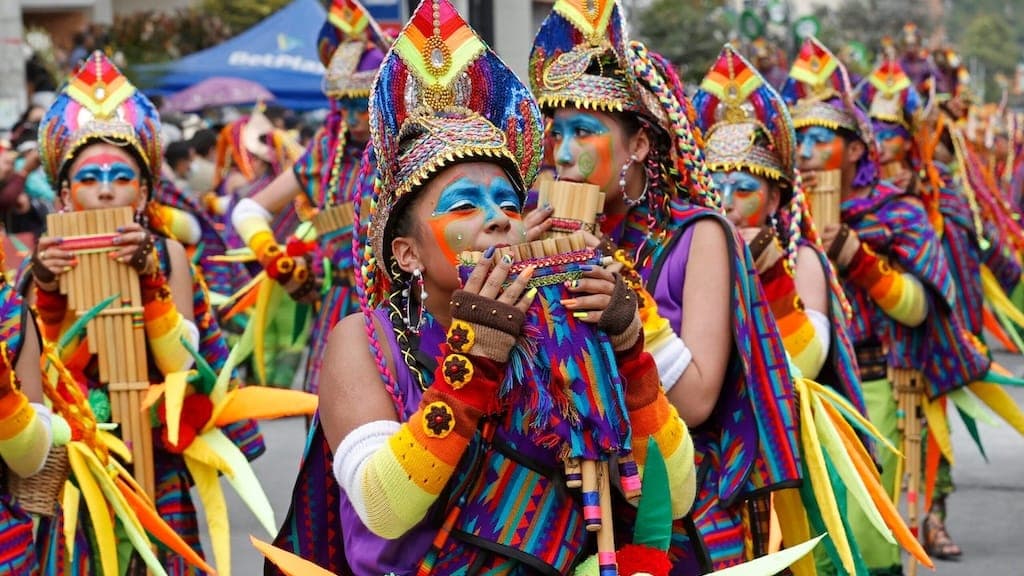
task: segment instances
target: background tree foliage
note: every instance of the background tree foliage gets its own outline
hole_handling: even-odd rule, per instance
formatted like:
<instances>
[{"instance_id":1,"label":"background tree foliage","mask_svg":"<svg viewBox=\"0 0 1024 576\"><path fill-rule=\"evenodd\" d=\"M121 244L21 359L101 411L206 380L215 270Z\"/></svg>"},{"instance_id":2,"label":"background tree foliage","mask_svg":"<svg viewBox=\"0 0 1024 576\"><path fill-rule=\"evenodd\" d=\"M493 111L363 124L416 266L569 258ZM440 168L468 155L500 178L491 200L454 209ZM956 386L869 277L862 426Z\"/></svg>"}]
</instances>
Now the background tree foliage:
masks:
<instances>
[{"instance_id":1,"label":"background tree foliage","mask_svg":"<svg viewBox=\"0 0 1024 576\"><path fill-rule=\"evenodd\" d=\"M294 0L200 0L199 5L204 12L218 17L237 34L242 32L266 17L292 2ZM320 23L310 24L319 27Z\"/></svg>"},{"instance_id":2,"label":"background tree foliage","mask_svg":"<svg viewBox=\"0 0 1024 576\"><path fill-rule=\"evenodd\" d=\"M722 47L729 39L732 26L724 9L724 0L654 0L648 7L630 15L633 36L643 41L652 49L660 53L677 65L684 80L689 83L699 83L714 61Z\"/></svg>"}]
</instances>

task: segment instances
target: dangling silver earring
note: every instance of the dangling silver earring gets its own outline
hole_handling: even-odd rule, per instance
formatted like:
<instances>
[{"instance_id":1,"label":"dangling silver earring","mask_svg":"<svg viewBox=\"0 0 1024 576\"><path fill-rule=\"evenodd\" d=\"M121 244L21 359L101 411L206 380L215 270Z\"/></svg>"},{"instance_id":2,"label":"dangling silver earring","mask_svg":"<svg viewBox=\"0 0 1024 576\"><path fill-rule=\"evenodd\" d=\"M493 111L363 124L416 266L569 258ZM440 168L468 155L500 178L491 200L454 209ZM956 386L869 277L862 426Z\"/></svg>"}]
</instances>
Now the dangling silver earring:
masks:
<instances>
[{"instance_id":1,"label":"dangling silver earring","mask_svg":"<svg viewBox=\"0 0 1024 576\"><path fill-rule=\"evenodd\" d=\"M647 191L649 182L645 174L645 182L643 190L641 194L638 198L634 199L629 198L626 194L627 175L629 170L633 164L639 162L639 160L636 155L631 155L627 162L622 167L619 176L619 190L622 196L624 203L630 208L638 206L646 200Z\"/></svg>"},{"instance_id":2,"label":"dangling silver earring","mask_svg":"<svg viewBox=\"0 0 1024 576\"><path fill-rule=\"evenodd\" d=\"M412 270L412 279L402 293L406 303L405 317L403 319L406 328L414 334L418 335L425 320L423 312L423 306L428 294L425 289L425 284L422 271L418 268ZM414 314L410 288L413 283L419 288L419 296Z\"/></svg>"},{"instance_id":3,"label":"dangling silver earring","mask_svg":"<svg viewBox=\"0 0 1024 576\"><path fill-rule=\"evenodd\" d=\"M779 231L777 215L774 213L769 216L769 225L771 229L777 232Z\"/></svg>"}]
</instances>

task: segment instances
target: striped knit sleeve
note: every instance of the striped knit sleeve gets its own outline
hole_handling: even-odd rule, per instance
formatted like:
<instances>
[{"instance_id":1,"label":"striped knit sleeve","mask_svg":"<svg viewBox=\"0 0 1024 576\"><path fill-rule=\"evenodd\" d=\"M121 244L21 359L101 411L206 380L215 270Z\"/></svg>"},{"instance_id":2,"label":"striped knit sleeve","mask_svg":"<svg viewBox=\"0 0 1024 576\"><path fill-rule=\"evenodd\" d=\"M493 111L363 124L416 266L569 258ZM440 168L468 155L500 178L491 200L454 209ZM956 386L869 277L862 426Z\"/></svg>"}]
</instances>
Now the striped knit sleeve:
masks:
<instances>
[{"instance_id":1,"label":"striped knit sleeve","mask_svg":"<svg viewBox=\"0 0 1024 576\"><path fill-rule=\"evenodd\" d=\"M914 327L924 322L928 309L928 300L923 283L911 274L900 272L891 268L885 257L877 255L867 244L862 243L844 273L853 284L866 291L871 298L877 303L884 313L905 326Z\"/></svg>"},{"instance_id":2,"label":"striped knit sleeve","mask_svg":"<svg viewBox=\"0 0 1024 576\"><path fill-rule=\"evenodd\" d=\"M825 340L818 331L797 291L794 278L787 259L781 257L776 264L761 274L760 278L779 330L783 338L783 344L792 361L804 376L810 378L815 378L826 361L828 350L823 344Z\"/></svg>"}]
</instances>

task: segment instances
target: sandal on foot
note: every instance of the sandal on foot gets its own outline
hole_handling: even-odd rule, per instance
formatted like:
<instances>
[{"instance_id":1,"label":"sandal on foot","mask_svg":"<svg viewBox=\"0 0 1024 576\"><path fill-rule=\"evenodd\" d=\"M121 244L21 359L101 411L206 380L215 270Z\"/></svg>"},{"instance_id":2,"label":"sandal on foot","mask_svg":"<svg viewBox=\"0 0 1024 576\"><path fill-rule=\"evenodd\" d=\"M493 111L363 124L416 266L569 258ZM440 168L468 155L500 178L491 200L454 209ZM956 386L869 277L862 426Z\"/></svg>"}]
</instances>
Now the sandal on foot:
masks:
<instances>
[{"instance_id":1,"label":"sandal on foot","mask_svg":"<svg viewBox=\"0 0 1024 576\"><path fill-rule=\"evenodd\" d=\"M962 549L953 541L941 519L930 513L925 519L924 528L924 546L928 554L934 558L943 559L947 559L956 558L962 555Z\"/></svg>"}]
</instances>

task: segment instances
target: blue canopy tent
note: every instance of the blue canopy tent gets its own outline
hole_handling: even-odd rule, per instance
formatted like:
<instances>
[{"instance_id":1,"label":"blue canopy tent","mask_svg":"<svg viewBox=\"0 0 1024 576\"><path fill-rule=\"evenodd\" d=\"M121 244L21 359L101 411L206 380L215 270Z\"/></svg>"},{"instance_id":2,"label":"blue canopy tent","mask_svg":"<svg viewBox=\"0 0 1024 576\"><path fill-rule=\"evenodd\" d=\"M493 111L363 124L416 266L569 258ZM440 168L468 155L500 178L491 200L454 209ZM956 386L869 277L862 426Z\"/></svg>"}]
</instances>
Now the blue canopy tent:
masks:
<instances>
[{"instance_id":1,"label":"blue canopy tent","mask_svg":"<svg viewBox=\"0 0 1024 576\"><path fill-rule=\"evenodd\" d=\"M326 17L326 12L318 0L296 0L243 33L217 46L192 54L173 62L134 67L141 85L151 87L144 91L151 95L163 95L177 92L205 79L216 76L238 77L260 83L275 95L274 103L295 110L307 110L328 107L328 102L322 91L322 79L324 71L317 52L317 38L320 28Z\"/></svg>"}]
</instances>

